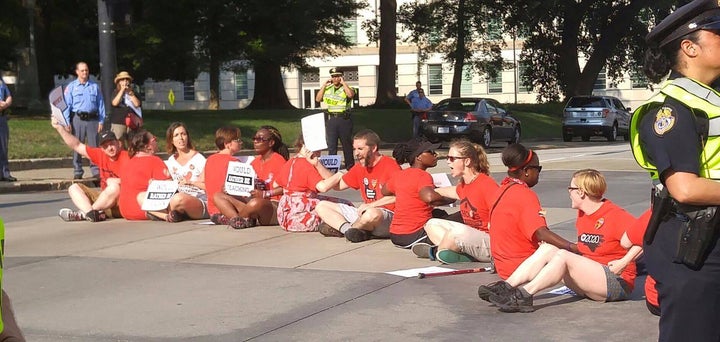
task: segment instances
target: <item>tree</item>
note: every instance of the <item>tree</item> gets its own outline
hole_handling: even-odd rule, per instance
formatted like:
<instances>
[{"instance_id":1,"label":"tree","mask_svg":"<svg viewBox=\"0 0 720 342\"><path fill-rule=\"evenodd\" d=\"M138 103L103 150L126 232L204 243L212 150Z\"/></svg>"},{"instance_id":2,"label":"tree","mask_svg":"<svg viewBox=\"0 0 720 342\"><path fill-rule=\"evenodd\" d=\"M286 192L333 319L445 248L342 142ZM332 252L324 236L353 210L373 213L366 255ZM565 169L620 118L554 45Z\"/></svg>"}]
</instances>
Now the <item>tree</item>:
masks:
<instances>
[{"instance_id":1,"label":"tree","mask_svg":"<svg viewBox=\"0 0 720 342\"><path fill-rule=\"evenodd\" d=\"M19 1L11 1L2 5L2 11L0 11L0 39L3 43L3 47L0 51L0 70L8 70L14 63L18 56L18 50L25 41L24 35L27 33L27 22L25 19L27 16L25 10Z\"/></svg>"},{"instance_id":2,"label":"tree","mask_svg":"<svg viewBox=\"0 0 720 342\"><path fill-rule=\"evenodd\" d=\"M494 8L496 2L488 0L450 0L444 1L422 2L418 1L403 4L398 14L398 21L411 32L410 37L405 40L416 43L420 51L419 55L422 60L429 53L439 53L443 55L445 61L451 64L453 69L453 78L451 96L460 96L460 89L463 76L463 68L466 64L471 66L478 74L494 77L505 67L501 54L504 43L499 30L493 30L498 24L497 12Z\"/></svg>"},{"instance_id":3,"label":"tree","mask_svg":"<svg viewBox=\"0 0 720 342\"><path fill-rule=\"evenodd\" d=\"M648 31L649 24L656 19L662 19L676 2L664 0L627 0L623 1L597 0L569 0L547 1L538 0L534 1L505 1L507 31L516 32L525 41L519 62L527 67L528 73L523 76L523 83L527 86L532 86L539 92L538 101L558 101L561 95L568 96L591 94L599 72L606 67L608 77L614 82L621 79L628 70L637 72L642 63L645 46L644 38Z\"/></svg>"},{"instance_id":4,"label":"tree","mask_svg":"<svg viewBox=\"0 0 720 342\"><path fill-rule=\"evenodd\" d=\"M379 56L378 79L375 104L381 106L397 102L397 93L395 87L396 57L396 24L397 0L380 0L380 13L379 38L380 42L379 49Z\"/></svg>"}]
</instances>

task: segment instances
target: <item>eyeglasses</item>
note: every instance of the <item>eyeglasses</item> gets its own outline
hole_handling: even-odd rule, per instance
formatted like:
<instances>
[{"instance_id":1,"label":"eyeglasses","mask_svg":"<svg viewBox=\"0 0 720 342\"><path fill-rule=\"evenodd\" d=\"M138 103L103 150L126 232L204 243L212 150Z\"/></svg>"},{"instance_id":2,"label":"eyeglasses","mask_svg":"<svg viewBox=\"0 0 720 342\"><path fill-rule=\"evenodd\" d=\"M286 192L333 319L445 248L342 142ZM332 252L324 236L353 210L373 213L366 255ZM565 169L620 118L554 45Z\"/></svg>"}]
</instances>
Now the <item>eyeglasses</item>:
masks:
<instances>
[{"instance_id":1,"label":"eyeglasses","mask_svg":"<svg viewBox=\"0 0 720 342\"><path fill-rule=\"evenodd\" d=\"M256 136L252 138L254 142L266 142L271 140L271 138L265 138L258 136Z\"/></svg>"},{"instance_id":2,"label":"eyeglasses","mask_svg":"<svg viewBox=\"0 0 720 342\"><path fill-rule=\"evenodd\" d=\"M466 159L469 157L453 156L447 156L448 161L450 162L454 162L455 160Z\"/></svg>"},{"instance_id":3,"label":"eyeglasses","mask_svg":"<svg viewBox=\"0 0 720 342\"><path fill-rule=\"evenodd\" d=\"M238 139L233 139L230 141L238 142L236 143L242 144L242 142L241 138L236 138Z\"/></svg>"},{"instance_id":4,"label":"eyeglasses","mask_svg":"<svg viewBox=\"0 0 720 342\"><path fill-rule=\"evenodd\" d=\"M542 170L542 166L538 165L529 165L524 168L526 169L536 169L539 174Z\"/></svg>"},{"instance_id":5,"label":"eyeglasses","mask_svg":"<svg viewBox=\"0 0 720 342\"><path fill-rule=\"evenodd\" d=\"M571 186L567 187L568 191L579 190L581 189L578 187L569 187Z\"/></svg>"}]
</instances>

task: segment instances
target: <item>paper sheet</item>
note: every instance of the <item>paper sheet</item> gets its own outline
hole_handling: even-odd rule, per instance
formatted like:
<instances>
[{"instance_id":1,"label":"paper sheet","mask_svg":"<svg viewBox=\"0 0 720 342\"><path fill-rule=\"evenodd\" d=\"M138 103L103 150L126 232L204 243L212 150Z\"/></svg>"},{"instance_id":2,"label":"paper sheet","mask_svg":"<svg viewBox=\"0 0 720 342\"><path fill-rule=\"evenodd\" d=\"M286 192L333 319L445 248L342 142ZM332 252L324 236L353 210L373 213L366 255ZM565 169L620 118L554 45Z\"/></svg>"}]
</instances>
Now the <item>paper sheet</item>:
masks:
<instances>
[{"instance_id":1,"label":"paper sheet","mask_svg":"<svg viewBox=\"0 0 720 342\"><path fill-rule=\"evenodd\" d=\"M68 125L62 112L67 108L67 104L65 103L64 98L62 86L58 86L51 91L49 95L49 100L51 112L51 116L56 119L59 124L63 126L68 126Z\"/></svg>"},{"instance_id":2,"label":"paper sheet","mask_svg":"<svg viewBox=\"0 0 720 342\"><path fill-rule=\"evenodd\" d=\"M309 151L319 151L327 148L324 113L317 113L305 117L301 119L302 130L305 146Z\"/></svg>"},{"instance_id":3,"label":"paper sheet","mask_svg":"<svg viewBox=\"0 0 720 342\"><path fill-rule=\"evenodd\" d=\"M445 173L433 173L435 174L431 174L435 187L443 187L452 186L452 184L447 174Z\"/></svg>"},{"instance_id":4,"label":"paper sheet","mask_svg":"<svg viewBox=\"0 0 720 342\"><path fill-rule=\"evenodd\" d=\"M566 294L576 296L577 294L566 286L563 286L556 289L552 290L548 292L549 294L564 295Z\"/></svg>"},{"instance_id":5,"label":"paper sheet","mask_svg":"<svg viewBox=\"0 0 720 342\"><path fill-rule=\"evenodd\" d=\"M398 276L410 278L411 277L417 277L419 273L423 273L427 274L438 273L443 272L454 271L454 269L444 267L436 266L429 266L431 267L418 268L386 272L385 273Z\"/></svg>"}]
</instances>

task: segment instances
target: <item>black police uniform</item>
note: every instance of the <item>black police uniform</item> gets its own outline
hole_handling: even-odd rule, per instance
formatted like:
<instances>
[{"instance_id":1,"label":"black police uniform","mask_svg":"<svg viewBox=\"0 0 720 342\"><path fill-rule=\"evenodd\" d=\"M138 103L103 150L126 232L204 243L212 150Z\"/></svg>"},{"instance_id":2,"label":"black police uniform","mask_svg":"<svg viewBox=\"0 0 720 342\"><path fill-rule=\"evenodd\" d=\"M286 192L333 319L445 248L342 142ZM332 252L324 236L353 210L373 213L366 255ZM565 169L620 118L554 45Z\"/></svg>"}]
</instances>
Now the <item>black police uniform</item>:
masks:
<instances>
[{"instance_id":1,"label":"black police uniform","mask_svg":"<svg viewBox=\"0 0 720 342\"><path fill-rule=\"evenodd\" d=\"M661 314L659 328L661 341L720 341L720 247L716 244L700 269L694 270L681 263L673 262L681 232L688 218L672 209L669 218L661 222L653 241L644 246L645 255L648 271L657 281ZM672 98L667 97L662 107L645 115L638 127L642 149L657 168L661 180L664 184L663 172L669 170L699 175L702 144L703 127L693 113L692 109ZM696 0L680 8L661 22L646 38L650 45L662 47L693 31L720 28L720 8L718 1ZM655 117L658 111L671 115L672 119ZM672 72L670 78L683 77L679 73Z\"/></svg>"}]
</instances>

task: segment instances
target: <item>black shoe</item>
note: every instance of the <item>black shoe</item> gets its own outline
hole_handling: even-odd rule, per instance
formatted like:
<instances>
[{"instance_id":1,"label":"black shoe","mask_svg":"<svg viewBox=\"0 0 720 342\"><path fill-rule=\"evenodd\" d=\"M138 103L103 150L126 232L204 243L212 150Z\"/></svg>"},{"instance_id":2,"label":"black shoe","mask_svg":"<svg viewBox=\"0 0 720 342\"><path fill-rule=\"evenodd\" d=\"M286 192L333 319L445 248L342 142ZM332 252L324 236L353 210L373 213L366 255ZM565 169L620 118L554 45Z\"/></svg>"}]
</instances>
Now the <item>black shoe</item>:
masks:
<instances>
[{"instance_id":1,"label":"black shoe","mask_svg":"<svg viewBox=\"0 0 720 342\"><path fill-rule=\"evenodd\" d=\"M364 230L356 228L349 228L344 234L345 238L349 241L350 241L354 243L365 241L370 239L371 238L370 233Z\"/></svg>"},{"instance_id":2,"label":"black shoe","mask_svg":"<svg viewBox=\"0 0 720 342\"><path fill-rule=\"evenodd\" d=\"M12 176L7 176L9 177L4 177L0 179L0 181L14 182L18 181L16 180L18 179Z\"/></svg>"},{"instance_id":3,"label":"black shoe","mask_svg":"<svg viewBox=\"0 0 720 342\"><path fill-rule=\"evenodd\" d=\"M509 313L521 312L526 313L534 312L533 301L533 296L529 294L526 296L520 288L515 288L510 293L503 295L494 294L489 297L489 301L499 307L499 311Z\"/></svg>"},{"instance_id":4,"label":"black shoe","mask_svg":"<svg viewBox=\"0 0 720 342\"><path fill-rule=\"evenodd\" d=\"M78 180L83 178L83 175L79 175L77 174L75 175L74 175L73 179Z\"/></svg>"},{"instance_id":5,"label":"black shoe","mask_svg":"<svg viewBox=\"0 0 720 342\"><path fill-rule=\"evenodd\" d=\"M98 222L105 221L107 217L104 211L96 210L90 210L92 211L88 211L85 215L86 220L92 222Z\"/></svg>"},{"instance_id":6,"label":"black shoe","mask_svg":"<svg viewBox=\"0 0 720 342\"><path fill-rule=\"evenodd\" d=\"M479 298L485 301L489 301L489 297L492 295L506 295L511 293L514 288L504 281L498 281L496 282L479 286L478 290L478 294Z\"/></svg>"},{"instance_id":7,"label":"black shoe","mask_svg":"<svg viewBox=\"0 0 720 342\"><path fill-rule=\"evenodd\" d=\"M328 237L345 237L345 235L338 230L332 227L326 223L324 222L323 222L319 225L318 230L323 236Z\"/></svg>"}]
</instances>

